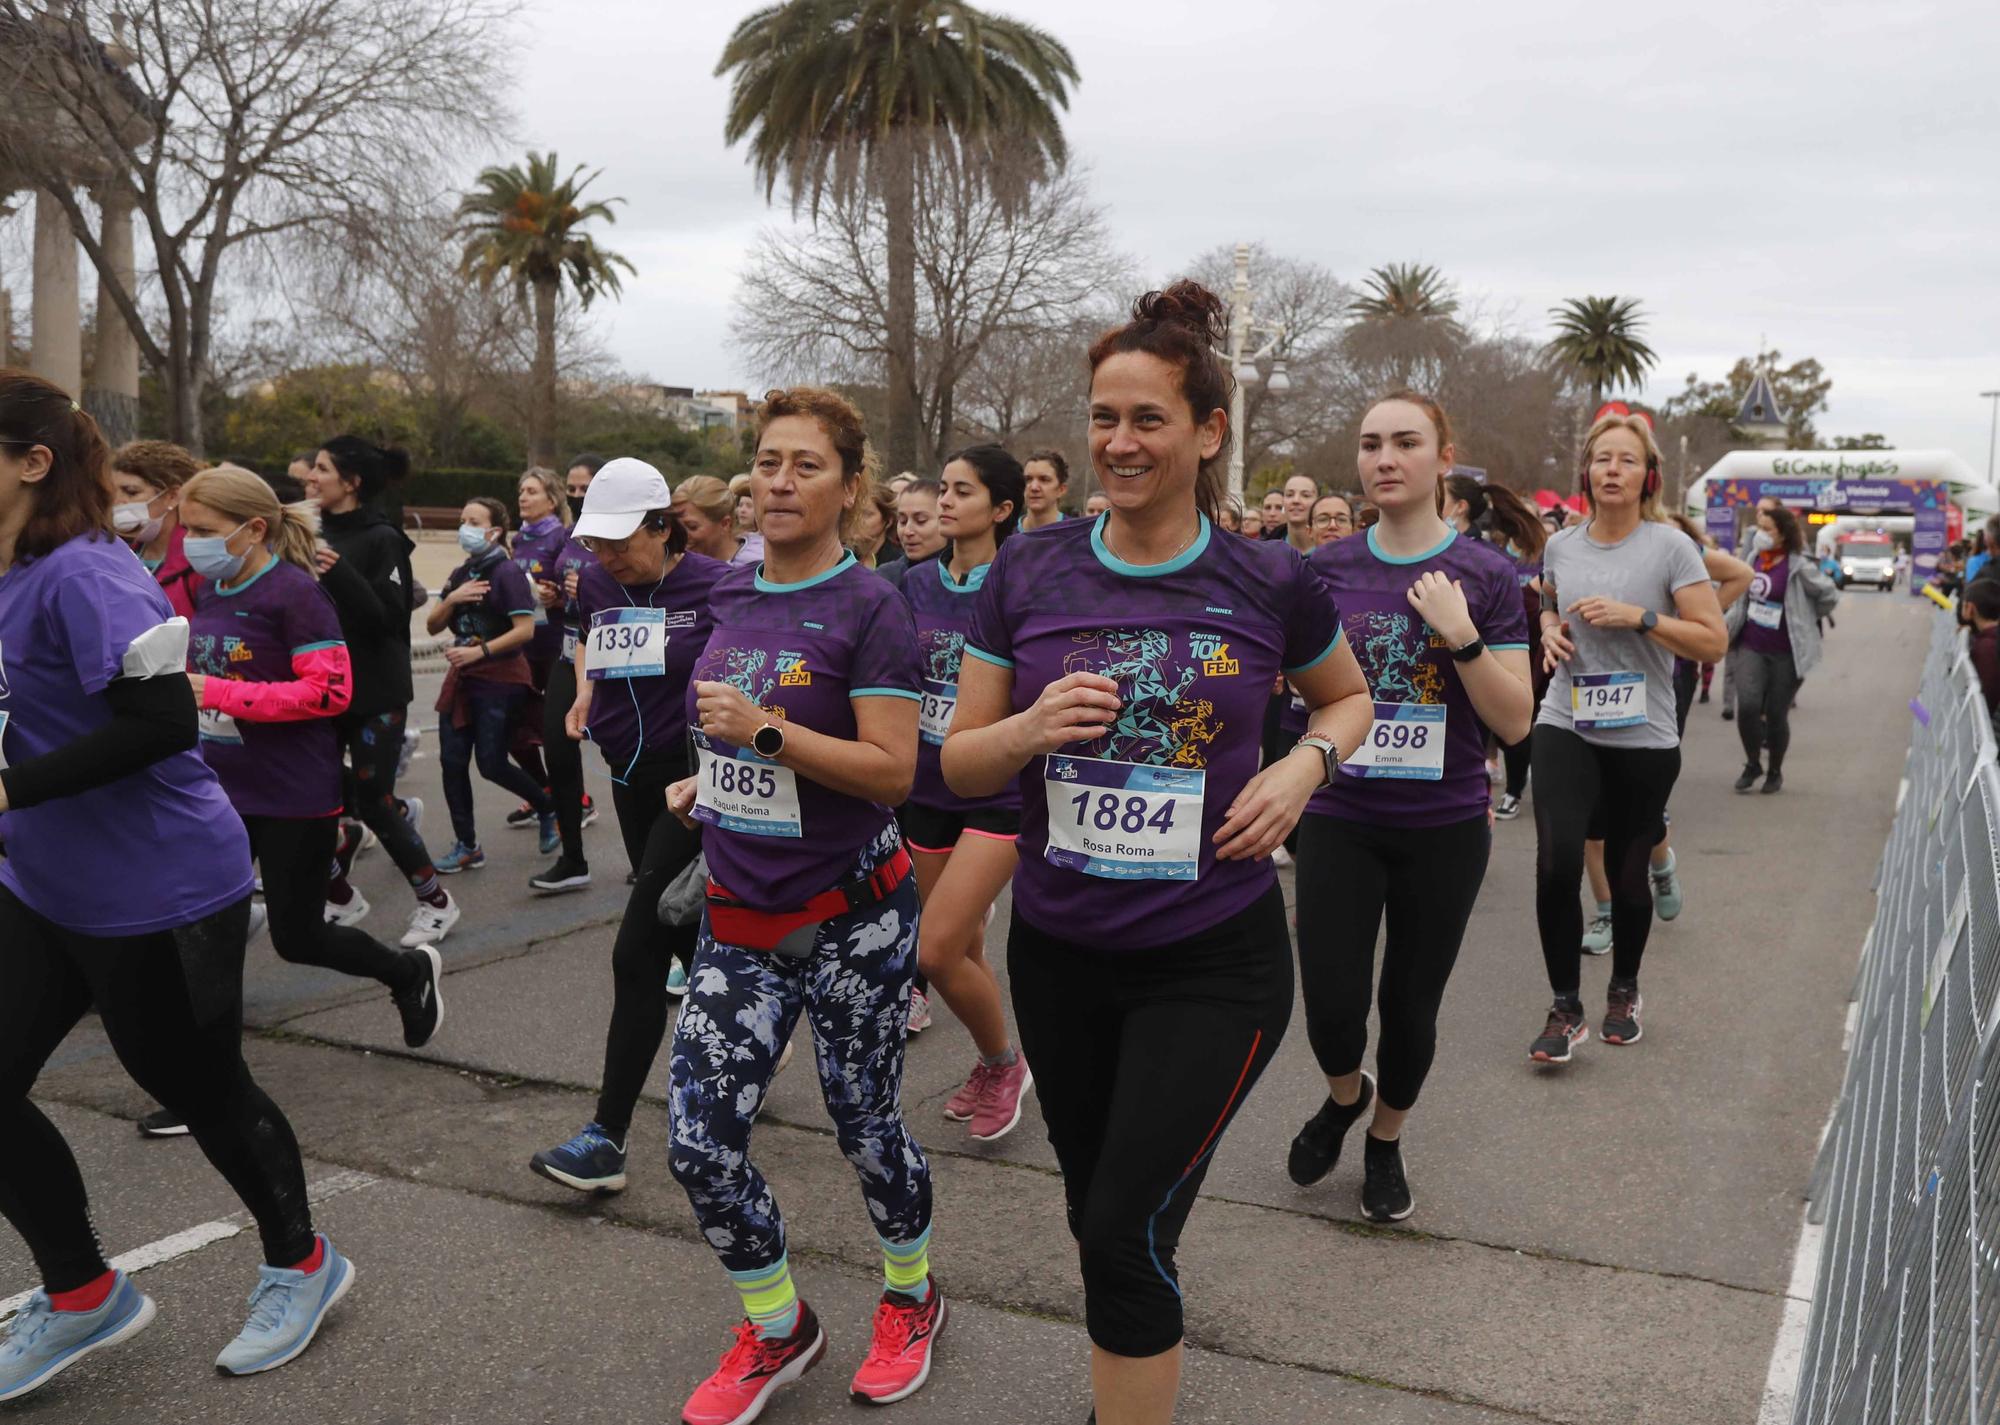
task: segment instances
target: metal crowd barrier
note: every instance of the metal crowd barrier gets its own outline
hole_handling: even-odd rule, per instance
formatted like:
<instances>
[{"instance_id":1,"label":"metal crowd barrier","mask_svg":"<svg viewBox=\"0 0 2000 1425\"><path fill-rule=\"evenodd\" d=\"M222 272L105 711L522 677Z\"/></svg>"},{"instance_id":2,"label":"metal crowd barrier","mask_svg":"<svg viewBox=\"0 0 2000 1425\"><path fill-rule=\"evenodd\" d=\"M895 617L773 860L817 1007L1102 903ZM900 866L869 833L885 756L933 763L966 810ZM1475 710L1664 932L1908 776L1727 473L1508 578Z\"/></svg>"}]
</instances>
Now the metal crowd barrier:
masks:
<instances>
[{"instance_id":1,"label":"metal crowd barrier","mask_svg":"<svg viewBox=\"0 0 2000 1425\"><path fill-rule=\"evenodd\" d=\"M1813 1176L1811 1218L1826 1225L1794 1408L1793 1425L2000 1425L2000 1035L1994 1034L2000 975L2000 770L1985 702L1953 616L1939 613L1912 713L1911 742L1894 822L1877 876L1877 906L1856 979L1852 1044L1845 1079Z\"/></svg>"}]
</instances>

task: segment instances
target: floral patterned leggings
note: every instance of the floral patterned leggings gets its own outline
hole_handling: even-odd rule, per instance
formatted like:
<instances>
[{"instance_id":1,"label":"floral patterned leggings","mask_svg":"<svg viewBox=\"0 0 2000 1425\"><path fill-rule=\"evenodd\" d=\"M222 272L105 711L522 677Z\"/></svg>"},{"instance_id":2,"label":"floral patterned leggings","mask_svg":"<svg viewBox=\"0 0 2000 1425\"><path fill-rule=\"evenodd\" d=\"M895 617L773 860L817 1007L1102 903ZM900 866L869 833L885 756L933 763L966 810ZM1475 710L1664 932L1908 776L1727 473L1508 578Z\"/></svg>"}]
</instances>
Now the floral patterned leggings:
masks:
<instances>
[{"instance_id":1,"label":"floral patterned leggings","mask_svg":"<svg viewBox=\"0 0 2000 1425\"><path fill-rule=\"evenodd\" d=\"M822 1092L842 1151L856 1171L875 1232L889 1242L915 1242L931 1225L932 1191L928 1162L904 1123L900 1101L911 978L915 970L919 903L914 878L907 878L885 902L822 923L809 958L795 959L717 942L704 915L687 994L673 1038L670 1074L670 1168L688 1194L699 1225L727 1271L738 1272L773 1266L786 1252L785 1225L771 1188L749 1157L749 1138L782 1051L803 1012L810 1022Z\"/></svg>"}]
</instances>

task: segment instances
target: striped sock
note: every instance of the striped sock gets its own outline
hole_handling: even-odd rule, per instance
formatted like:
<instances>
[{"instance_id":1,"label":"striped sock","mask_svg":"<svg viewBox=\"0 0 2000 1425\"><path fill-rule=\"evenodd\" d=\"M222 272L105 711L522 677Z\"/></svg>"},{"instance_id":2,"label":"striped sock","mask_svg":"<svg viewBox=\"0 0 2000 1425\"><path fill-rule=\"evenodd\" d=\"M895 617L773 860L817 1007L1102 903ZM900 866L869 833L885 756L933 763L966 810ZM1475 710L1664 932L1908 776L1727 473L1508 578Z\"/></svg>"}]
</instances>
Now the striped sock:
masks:
<instances>
[{"instance_id":1,"label":"striped sock","mask_svg":"<svg viewBox=\"0 0 2000 1425\"><path fill-rule=\"evenodd\" d=\"M727 1273L742 1297L747 1318L764 1339L782 1338L791 1335L798 1323L799 1301L786 1256L782 1256L770 1267Z\"/></svg>"},{"instance_id":2,"label":"striped sock","mask_svg":"<svg viewBox=\"0 0 2000 1425\"><path fill-rule=\"evenodd\" d=\"M887 1290L912 1297L920 1303L928 1300L930 1293L928 1249L931 1230L927 1227L919 1237L910 1243L895 1243L880 1237L884 1258L884 1275Z\"/></svg>"}]
</instances>

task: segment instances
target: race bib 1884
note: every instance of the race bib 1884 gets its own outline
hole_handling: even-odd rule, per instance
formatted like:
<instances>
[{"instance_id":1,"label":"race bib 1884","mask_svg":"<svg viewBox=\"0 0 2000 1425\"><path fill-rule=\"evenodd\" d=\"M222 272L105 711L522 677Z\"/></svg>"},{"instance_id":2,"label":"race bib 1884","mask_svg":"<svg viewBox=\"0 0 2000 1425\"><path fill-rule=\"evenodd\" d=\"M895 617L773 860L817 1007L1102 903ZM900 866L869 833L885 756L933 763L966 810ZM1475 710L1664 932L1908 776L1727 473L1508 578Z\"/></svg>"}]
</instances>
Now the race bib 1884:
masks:
<instances>
[{"instance_id":1,"label":"race bib 1884","mask_svg":"<svg viewBox=\"0 0 2000 1425\"><path fill-rule=\"evenodd\" d=\"M1580 674L1573 677L1571 690L1573 720L1578 731L1605 730L1644 724L1648 721L1648 687L1645 673L1630 671L1616 671L1598 674Z\"/></svg>"},{"instance_id":2,"label":"race bib 1884","mask_svg":"<svg viewBox=\"0 0 2000 1425\"><path fill-rule=\"evenodd\" d=\"M1048 810L1048 844L1044 858L1052 865L1108 879L1194 880L1198 873L1205 771L1053 754L1046 759L1045 788Z\"/></svg>"},{"instance_id":3,"label":"race bib 1884","mask_svg":"<svg viewBox=\"0 0 2000 1425\"><path fill-rule=\"evenodd\" d=\"M1343 772L1359 777L1441 781L1446 740L1447 709L1442 704L1406 704L1377 702L1369 733L1352 755L1341 765Z\"/></svg>"}]
</instances>

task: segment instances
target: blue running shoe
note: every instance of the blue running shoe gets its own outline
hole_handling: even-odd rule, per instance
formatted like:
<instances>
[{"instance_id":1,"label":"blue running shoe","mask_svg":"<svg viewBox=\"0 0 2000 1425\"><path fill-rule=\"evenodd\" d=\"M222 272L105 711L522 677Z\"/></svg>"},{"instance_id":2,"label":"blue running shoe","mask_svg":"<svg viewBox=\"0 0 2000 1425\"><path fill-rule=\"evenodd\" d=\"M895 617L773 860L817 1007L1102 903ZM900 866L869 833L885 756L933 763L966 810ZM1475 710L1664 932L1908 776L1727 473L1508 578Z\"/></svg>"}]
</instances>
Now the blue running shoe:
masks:
<instances>
[{"instance_id":1,"label":"blue running shoe","mask_svg":"<svg viewBox=\"0 0 2000 1425\"><path fill-rule=\"evenodd\" d=\"M319 1270L309 1274L298 1270L260 1265L258 1283L248 1299L249 1315L243 1330L223 1350L215 1362L219 1372L239 1376L271 1370L290 1362L310 1345L330 1308L351 1289L356 1275L351 1263L340 1255L323 1233L316 1236L325 1254Z\"/></svg>"},{"instance_id":2,"label":"blue running shoe","mask_svg":"<svg viewBox=\"0 0 2000 1425\"><path fill-rule=\"evenodd\" d=\"M545 855L553 854L561 849L561 838L556 815L552 812L539 815L539 852Z\"/></svg>"},{"instance_id":3,"label":"blue running shoe","mask_svg":"<svg viewBox=\"0 0 2000 1425\"><path fill-rule=\"evenodd\" d=\"M441 874L454 874L484 865L486 859L483 850L476 846L470 846L456 840L445 856L433 859L434 870Z\"/></svg>"},{"instance_id":4,"label":"blue running shoe","mask_svg":"<svg viewBox=\"0 0 2000 1425\"><path fill-rule=\"evenodd\" d=\"M114 1288L102 1305L92 1312L56 1312L44 1292L36 1289L0 1338L0 1401L10 1401L33 1392L91 1352L129 1338L151 1322L157 1310L152 1299L137 1290L123 1271L117 1273Z\"/></svg>"},{"instance_id":5,"label":"blue running shoe","mask_svg":"<svg viewBox=\"0 0 2000 1425\"><path fill-rule=\"evenodd\" d=\"M579 1191L606 1194L621 1191L626 1187L626 1150L611 1140L594 1121L568 1141L554 1148L537 1152L531 1159L531 1170L544 1177Z\"/></svg>"},{"instance_id":6,"label":"blue running shoe","mask_svg":"<svg viewBox=\"0 0 2000 1425\"><path fill-rule=\"evenodd\" d=\"M669 995L677 998L684 997L688 991L689 978L686 968L679 959L674 959L671 964L665 987Z\"/></svg>"}]
</instances>

